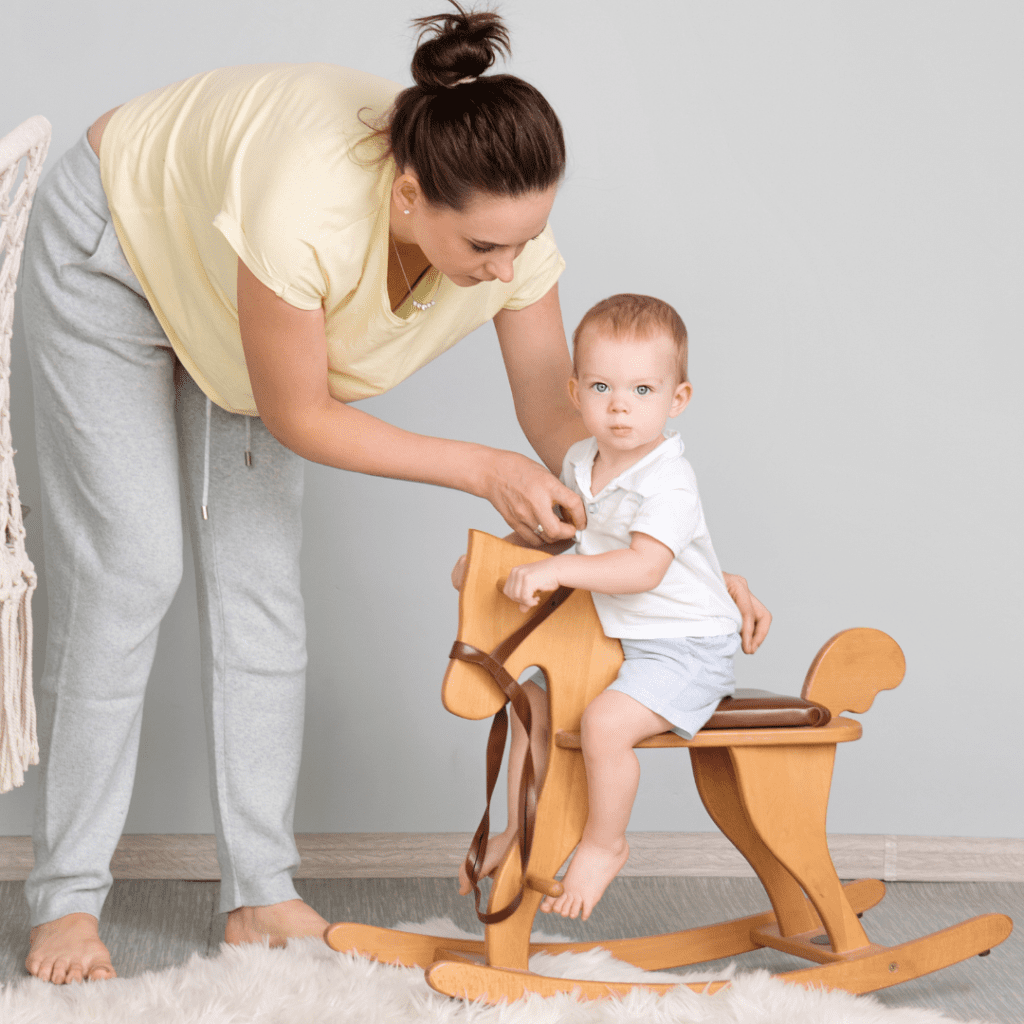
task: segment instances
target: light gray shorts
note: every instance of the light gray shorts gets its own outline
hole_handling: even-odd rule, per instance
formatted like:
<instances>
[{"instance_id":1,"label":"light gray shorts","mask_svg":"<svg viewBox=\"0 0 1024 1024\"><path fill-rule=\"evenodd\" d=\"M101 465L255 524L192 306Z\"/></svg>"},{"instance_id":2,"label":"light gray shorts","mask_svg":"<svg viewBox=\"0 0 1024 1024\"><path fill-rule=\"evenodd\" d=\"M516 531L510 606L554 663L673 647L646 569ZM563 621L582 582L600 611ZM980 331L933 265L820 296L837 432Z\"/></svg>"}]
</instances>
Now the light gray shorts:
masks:
<instances>
[{"instance_id":1,"label":"light gray shorts","mask_svg":"<svg viewBox=\"0 0 1024 1024\"><path fill-rule=\"evenodd\" d=\"M732 694L735 689L733 658L741 646L739 633L727 635L660 639L620 639L625 659L616 679L608 688L626 694L672 723L673 731L686 739L692 739L712 715L721 699Z\"/></svg>"}]
</instances>

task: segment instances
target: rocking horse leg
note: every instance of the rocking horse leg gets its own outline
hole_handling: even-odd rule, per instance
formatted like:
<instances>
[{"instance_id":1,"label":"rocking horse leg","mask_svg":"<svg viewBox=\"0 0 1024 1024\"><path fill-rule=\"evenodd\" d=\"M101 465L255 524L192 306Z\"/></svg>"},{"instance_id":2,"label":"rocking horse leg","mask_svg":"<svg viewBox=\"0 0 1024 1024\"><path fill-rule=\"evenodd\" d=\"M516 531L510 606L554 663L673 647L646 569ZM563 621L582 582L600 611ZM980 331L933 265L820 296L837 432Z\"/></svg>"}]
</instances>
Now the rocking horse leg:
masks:
<instances>
[{"instance_id":1,"label":"rocking horse leg","mask_svg":"<svg viewBox=\"0 0 1024 1024\"><path fill-rule=\"evenodd\" d=\"M820 928L820 923L797 881L767 846L750 820L741 797L729 748L690 748L693 774L699 794L712 820L752 866L761 881L772 904L781 935L791 935L805 933Z\"/></svg>"},{"instance_id":2,"label":"rocking horse leg","mask_svg":"<svg viewBox=\"0 0 1024 1024\"><path fill-rule=\"evenodd\" d=\"M831 745L728 748L736 783L747 819L763 844L804 890L820 916L831 943L831 954L809 944L800 955L821 951L821 959L833 959L871 944L843 891L828 850L825 825L835 748ZM795 952L790 942L779 946Z\"/></svg>"},{"instance_id":3,"label":"rocking horse leg","mask_svg":"<svg viewBox=\"0 0 1024 1024\"><path fill-rule=\"evenodd\" d=\"M548 750L548 764L537 806L535 832L529 867L531 878L553 879L555 874L579 842L587 816L586 778L582 759L577 752L562 750L551 744ZM487 963L493 966L525 970L528 966L530 938L534 919L543 894L527 886L524 891L521 905L506 921L485 927L485 951ZM518 844L514 844L495 873L489 904L491 911L506 905L519 890L522 872Z\"/></svg>"}]
</instances>

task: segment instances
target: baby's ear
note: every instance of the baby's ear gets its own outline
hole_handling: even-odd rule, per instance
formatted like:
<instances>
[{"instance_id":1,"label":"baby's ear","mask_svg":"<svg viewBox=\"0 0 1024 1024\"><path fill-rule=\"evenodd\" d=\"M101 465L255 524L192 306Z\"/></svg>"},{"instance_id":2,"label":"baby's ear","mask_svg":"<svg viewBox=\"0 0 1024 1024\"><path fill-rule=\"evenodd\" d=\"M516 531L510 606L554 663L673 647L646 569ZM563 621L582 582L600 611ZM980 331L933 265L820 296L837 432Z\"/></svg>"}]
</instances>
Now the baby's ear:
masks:
<instances>
[{"instance_id":1,"label":"baby's ear","mask_svg":"<svg viewBox=\"0 0 1024 1024\"><path fill-rule=\"evenodd\" d=\"M673 397L673 401L670 412L670 418L679 415L685 408L689 402L692 396L692 384L688 381L684 381L679 384L676 389Z\"/></svg>"},{"instance_id":2,"label":"baby's ear","mask_svg":"<svg viewBox=\"0 0 1024 1024\"><path fill-rule=\"evenodd\" d=\"M570 399L577 410L580 409L579 386L578 378L574 375L569 378L567 384L567 388Z\"/></svg>"}]
</instances>

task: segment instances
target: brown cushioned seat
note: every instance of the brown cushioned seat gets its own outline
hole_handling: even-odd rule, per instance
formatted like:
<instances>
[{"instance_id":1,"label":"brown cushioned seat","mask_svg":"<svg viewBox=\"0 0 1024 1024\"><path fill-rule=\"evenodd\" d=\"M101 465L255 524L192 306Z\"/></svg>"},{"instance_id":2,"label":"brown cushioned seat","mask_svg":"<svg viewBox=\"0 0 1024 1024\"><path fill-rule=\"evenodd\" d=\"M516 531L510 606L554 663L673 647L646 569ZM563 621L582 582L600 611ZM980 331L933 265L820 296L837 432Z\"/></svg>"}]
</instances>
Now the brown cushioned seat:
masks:
<instances>
[{"instance_id":1,"label":"brown cushioned seat","mask_svg":"<svg viewBox=\"0 0 1024 1024\"><path fill-rule=\"evenodd\" d=\"M832 713L825 707L797 696L775 694L766 690L737 688L733 696L724 698L703 729L733 729L825 726L830 720Z\"/></svg>"}]
</instances>

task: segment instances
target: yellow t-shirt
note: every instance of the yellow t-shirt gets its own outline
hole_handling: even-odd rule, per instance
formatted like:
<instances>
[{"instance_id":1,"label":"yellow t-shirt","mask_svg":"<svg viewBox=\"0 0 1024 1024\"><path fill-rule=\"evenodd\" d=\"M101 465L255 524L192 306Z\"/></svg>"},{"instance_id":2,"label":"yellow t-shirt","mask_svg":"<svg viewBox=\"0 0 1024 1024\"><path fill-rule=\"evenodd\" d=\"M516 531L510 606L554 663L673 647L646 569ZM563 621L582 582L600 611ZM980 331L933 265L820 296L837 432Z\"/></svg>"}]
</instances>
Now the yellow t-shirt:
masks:
<instances>
[{"instance_id":1,"label":"yellow t-shirt","mask_svg":"<svg viewBox=\"0 0 1024 1024\"><path fill-rule=\"evenodd\" d=\"M381 151L366 127L384 113L401 86L362 72L324 64L247 66L221 69L146 94L120 108L106 127L101 149L101 175L119 241L175 351L190 375L213 401L231 412L256 414L238 328L236 282L238 258L259 280L294 307L325 310L330 393L339 400L352 401L385 392L505 308L522 309L547 294L564 267L549 227L516 258L512 283L493 281L462 289L432 268L414 290L418 301L437 300L431 310L417 311L407 301L398 314L391 312L386 283L393 160L375 160Z\"/></svg>"}]
</instances>

